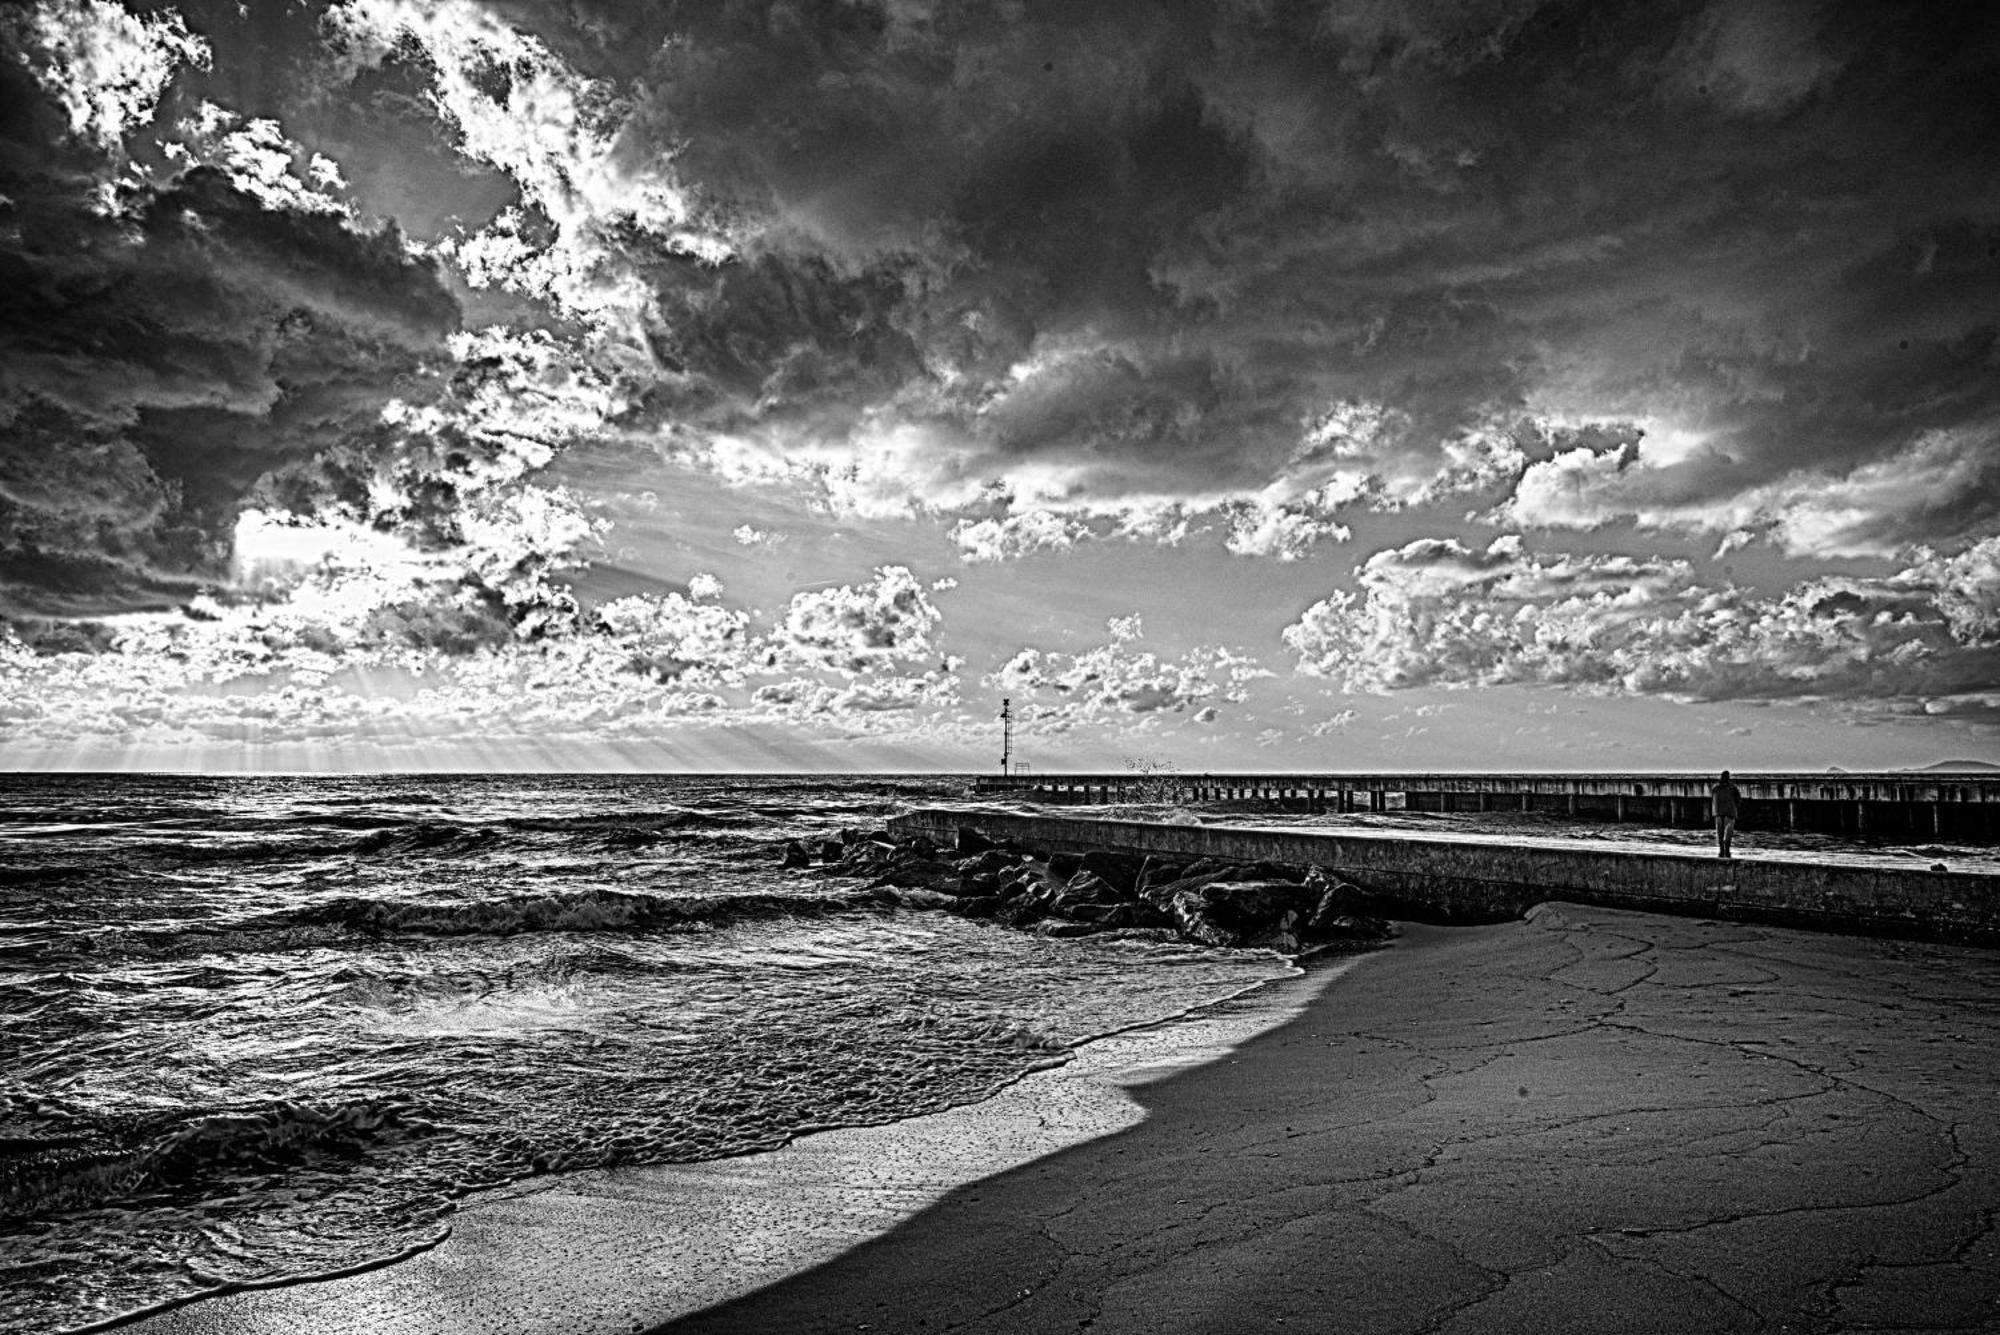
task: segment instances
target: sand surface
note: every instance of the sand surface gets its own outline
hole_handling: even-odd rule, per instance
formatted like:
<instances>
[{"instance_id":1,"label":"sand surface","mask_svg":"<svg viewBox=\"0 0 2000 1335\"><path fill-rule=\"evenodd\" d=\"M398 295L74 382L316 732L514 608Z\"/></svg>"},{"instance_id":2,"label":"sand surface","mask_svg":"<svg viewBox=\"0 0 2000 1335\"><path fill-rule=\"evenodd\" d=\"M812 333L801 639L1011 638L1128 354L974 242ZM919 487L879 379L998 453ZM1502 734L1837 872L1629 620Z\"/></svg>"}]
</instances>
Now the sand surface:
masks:
<instances>
[{"instance_id":1,"label":"sand surface","mask_svg":"<svg viewBox=\"0 0 2000 1335\"><path fill-rule=\"evenodd\" d=\"M1074 1067L1032 1077L990 1103L897 1125L820 1135L769 1155L679 1169L578 1175L472 1205L446 1245L415 1260L349 1279L203 1302L136 1327L151 1332L635 1330L695 1332L1818 1331L2000 1331L2000 953L1545 904L1522 923L1459 929L1417 927L1331 982L1311 974L1191 1022L1094 1044Z\"/></svg>"},{"instance_id":2,"label":"sand surface","mask_svg":"<svg viewBox=\"0 0 2000 1335\"><path fill-rule=\"evenodd\" d=\"M1521 924L1472 929L1411 929L1400 946L1355 968L1294 1021L1222 1060L1138 1090L1150 1116L1139 1126L954 1193L916 1219L827 1266L666 1331L1203 1331L1767 1331L2000 1330L2000 954L1551 905Z\"/></svg>"}]
</instances>

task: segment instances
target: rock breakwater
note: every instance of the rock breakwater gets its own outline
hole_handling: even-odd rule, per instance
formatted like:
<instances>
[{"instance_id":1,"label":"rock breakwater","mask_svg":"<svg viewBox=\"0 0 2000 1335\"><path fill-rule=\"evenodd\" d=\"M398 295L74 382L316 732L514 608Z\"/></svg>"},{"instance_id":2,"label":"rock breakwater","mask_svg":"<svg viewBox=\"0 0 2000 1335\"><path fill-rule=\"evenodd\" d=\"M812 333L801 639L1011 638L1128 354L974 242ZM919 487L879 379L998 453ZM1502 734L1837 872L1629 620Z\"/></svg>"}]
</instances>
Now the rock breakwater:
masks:
<instances>
[{"instance_id":1,"label":"rock breakwater","mask_svg":"<svg viewBox=\"0 0 2000 1335\"><path fill-rule=\"evenodd\" d=\"M1380 943L1392 935L1387 921L1362 912L1363 892L1321 868L1264 861L1187 860L1103 850L1080 853L1041 850L1009 840L990 839L970 824L959 827L947 847L925 835L847 830L812 847L796 839L783 845L783 866L818 875L866 879L868 890L901 907L944 911L1058 937L1119 932L1219 947L1265 949L1290 954L1326 946L1364 946Z\"/></svg>"}]
</instances>

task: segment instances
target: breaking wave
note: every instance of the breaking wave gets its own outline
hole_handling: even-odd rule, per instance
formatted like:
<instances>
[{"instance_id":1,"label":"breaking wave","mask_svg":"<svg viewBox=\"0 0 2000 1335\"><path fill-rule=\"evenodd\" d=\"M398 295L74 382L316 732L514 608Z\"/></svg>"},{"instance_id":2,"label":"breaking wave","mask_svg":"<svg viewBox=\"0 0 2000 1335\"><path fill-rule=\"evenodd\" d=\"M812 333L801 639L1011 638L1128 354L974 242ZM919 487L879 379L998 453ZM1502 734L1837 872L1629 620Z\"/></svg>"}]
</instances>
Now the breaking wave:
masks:
<instances>
[{"instance_id":1,"label":"breaking wave","mask_svg":"<svg viewBox=\"0 0 2000 1335\"><path fill-rule=\"evenodd\" d=\"M0 868L0 885L108 869L138 870L160 865L320 861L393 857L454 858L521 856L592 856L640 850L687 838L773 826L775 819L762 813L671 809L587 816L513 817L496 820L413 819L386 811L362 812L350 810L253 821L215 822L196 828L165 830L157 824L123 837L109 832L100 834L101 859L89 864L26 861L24 865ZM71 843L78 832L67 827L18 834L30 847Z\"/></svg>"},{"instance_id":2,"label":"breaking wave","mask_svg":"<svg viewBox=\"0 0 2000 1335\"><path fill-rule=\"evenodd\" d=\"M564 932L689 930L747 920L827 913L882 903L874 892L849 890L815 894L729 893L674 895L612 890L588 890L562 893L504 895L472 902L440 902L402 899L342 898L303 909L242 921L235 930L267 932L306 927L334 927L375 934L465 935L506 935L541 931Z\"/></svg>"}]
</instances>

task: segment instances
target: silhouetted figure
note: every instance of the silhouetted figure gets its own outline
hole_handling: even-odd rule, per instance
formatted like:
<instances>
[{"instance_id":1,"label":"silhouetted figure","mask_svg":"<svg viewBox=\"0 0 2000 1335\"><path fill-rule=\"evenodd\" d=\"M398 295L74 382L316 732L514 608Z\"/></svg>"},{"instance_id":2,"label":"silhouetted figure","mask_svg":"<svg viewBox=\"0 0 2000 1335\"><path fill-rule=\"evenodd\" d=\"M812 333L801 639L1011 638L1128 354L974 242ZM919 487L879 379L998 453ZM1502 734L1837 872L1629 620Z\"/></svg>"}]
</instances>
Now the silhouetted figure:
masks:
<instances>
[{"instance_id":1,"label":"silhouetted figure","mask_svg":"<svg viewBox=\"0 0 2000 1335\"><path fill-rule=\"evenodd\" d=\"M1712 808L1718 839L1718 856L1725 859L1732 858L1731 841L1739 810L1739 791L1732 781L1729 771L1722 771L1719 781L1711 790Z\"/></svg>"}]
</instances>

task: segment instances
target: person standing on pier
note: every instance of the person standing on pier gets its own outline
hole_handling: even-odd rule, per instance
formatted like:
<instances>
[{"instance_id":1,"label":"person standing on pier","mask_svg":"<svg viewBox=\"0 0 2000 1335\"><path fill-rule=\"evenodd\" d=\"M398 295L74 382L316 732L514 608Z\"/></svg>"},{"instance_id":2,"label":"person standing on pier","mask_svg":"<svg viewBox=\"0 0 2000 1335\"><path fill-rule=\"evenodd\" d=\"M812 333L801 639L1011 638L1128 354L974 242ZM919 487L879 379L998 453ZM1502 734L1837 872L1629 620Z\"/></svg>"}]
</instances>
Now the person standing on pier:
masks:
<instances>
[{"instance_id":1,"label":"person standing on pier","mask_svg":"<svg viewBox=\"0 0 2000 1335\"><path fill-rule=\"evenodd\" d=\"M1729 772L1725 770L1711 790L1712 809L1718 840L1718 857L1725 859L1732 858L1731 841L1739 810L1739 791L1733 783Z\"/></svg>"}]
</instances>

